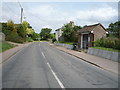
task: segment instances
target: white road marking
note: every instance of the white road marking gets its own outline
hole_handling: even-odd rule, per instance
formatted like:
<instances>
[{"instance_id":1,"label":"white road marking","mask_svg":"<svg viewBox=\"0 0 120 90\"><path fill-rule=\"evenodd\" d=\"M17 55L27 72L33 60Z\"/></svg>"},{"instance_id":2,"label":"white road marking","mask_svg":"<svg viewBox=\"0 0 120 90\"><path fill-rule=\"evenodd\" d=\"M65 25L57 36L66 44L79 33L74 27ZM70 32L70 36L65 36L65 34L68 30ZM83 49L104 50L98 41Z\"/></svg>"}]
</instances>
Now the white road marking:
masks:
<instances>
[{"instance_id":1,"label":"white road marking","mask_svg":"<svg viewBox=\"0 0 120 90\"><path fill-rule=\"evenodd\" d=\"M45 58L45 56L43 52L41 52L44 58Z\"/></svg>"},{"instance_id":2,"label":"white road marking","mask_svg":"<svg viewBox=\"0 0 120 90\"><path fill-rule=\"evenodd\" d=\"M64 86L55 73L52 69L49 63L47 61L47 64L55 78L62 89L65 90L65 87Z\"/></svg>"}]
</instances>

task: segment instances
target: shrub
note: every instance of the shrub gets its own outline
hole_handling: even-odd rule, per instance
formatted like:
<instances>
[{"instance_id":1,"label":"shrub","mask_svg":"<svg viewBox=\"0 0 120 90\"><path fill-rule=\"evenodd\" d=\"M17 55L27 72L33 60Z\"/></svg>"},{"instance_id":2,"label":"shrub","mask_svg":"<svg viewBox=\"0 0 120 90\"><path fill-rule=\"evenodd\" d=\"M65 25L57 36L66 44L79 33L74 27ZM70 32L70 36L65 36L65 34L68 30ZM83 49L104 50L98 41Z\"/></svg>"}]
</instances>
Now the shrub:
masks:
<instances>
[{"instance_id":1,"label":"shrub","mask_svg":"<svg viewBox=\"0 0 120 90\"><path fill-rule=\"evenodd\" d=\"M24 41L24 39L19 36L17 35L19 34L10 33L12 34L9 34L6 38L7 42L8 41L19 43L23 43Z\"/></svg>"},{"instance_id":2,"label":"shrub","mask_svg":"<svg viewBox=\"0 0 120 90\"><path fill-rule=\"evenodd\" d=\"M120 50L120 39L116 38L103 38L99 39L94 42L94 46L96 47L100 47L111 48Z\"/></svg>"}]
</instances>

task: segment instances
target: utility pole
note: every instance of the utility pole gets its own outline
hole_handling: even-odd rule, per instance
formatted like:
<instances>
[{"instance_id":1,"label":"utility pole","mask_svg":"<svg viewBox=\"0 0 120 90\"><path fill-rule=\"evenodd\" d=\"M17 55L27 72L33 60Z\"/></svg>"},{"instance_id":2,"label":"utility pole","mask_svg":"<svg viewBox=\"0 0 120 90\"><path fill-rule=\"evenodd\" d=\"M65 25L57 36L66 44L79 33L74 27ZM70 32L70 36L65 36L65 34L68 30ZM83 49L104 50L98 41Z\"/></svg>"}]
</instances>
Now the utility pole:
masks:
<instances>
[{"instance_id":1,"label":"utility pole","mask_svg":"<svg viewBox=\"0 0 120 90\"><path fill-rule=\"evenodd\" d=\"M23 8L21 8L21 24L22 24L23 12Z\"/></svg>"}]
</instances>

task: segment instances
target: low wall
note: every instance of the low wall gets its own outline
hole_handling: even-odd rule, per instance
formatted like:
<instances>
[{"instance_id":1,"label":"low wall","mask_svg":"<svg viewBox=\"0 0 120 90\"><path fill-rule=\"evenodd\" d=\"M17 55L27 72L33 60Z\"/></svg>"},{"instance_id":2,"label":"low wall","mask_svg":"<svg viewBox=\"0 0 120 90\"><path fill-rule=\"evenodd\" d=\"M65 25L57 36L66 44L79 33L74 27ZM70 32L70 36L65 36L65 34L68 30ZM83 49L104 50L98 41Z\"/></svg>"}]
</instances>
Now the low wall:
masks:
<instances>
[{"instance_id":1,"label":"low wall","mask_svg":"<svg viewBox=\"0 0 120 90\"><path fill-rule=\"evenodd\" d=\"M108 59L113 61L120 62L120 52L115 52L109 51L98 49L93 48L89 48L87 52L89 54L95 55L103 58Z\"/></svg>"},{"instance_id":2,"label":"low wall","mask_svg":"<svg viewBox=\"0 0 120 90\"><path fill-rule=\"evenodd\" d=\"M73 49L73 45L66 44L60 43L54 43L54 45L60 46L64 47L68 49Z\"/></svg>"}]
</instances>

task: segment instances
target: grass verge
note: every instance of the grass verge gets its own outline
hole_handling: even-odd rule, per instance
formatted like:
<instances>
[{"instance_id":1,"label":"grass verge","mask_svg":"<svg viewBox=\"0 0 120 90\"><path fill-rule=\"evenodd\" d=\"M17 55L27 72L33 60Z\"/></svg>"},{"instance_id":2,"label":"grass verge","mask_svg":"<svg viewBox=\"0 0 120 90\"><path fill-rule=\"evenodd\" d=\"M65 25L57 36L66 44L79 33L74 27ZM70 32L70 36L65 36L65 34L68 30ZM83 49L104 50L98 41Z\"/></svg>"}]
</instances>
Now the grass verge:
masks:
<instances>
[{"instance_id":1,"label":"grass verge","mask_svg":"<svg viewBox=\"0 0 120 90\"><path fill-rule=\"evenodd\" d=\"M14 45L7 42L0 42L0 52L3 52L7 50L16 46L18 45Z\"/></svg>"},{"instance_id":2,"label":"grass verge","mask_svg":"<svg viewBox=\"0 0 120 90\"><path fill-rule=\"evenodd\" d=\"M98 47L91 47L94 48L104 50L116 52L120 52L120 50L115 50L117 49L110 48Z\"/></svg>"}]
</instances>

